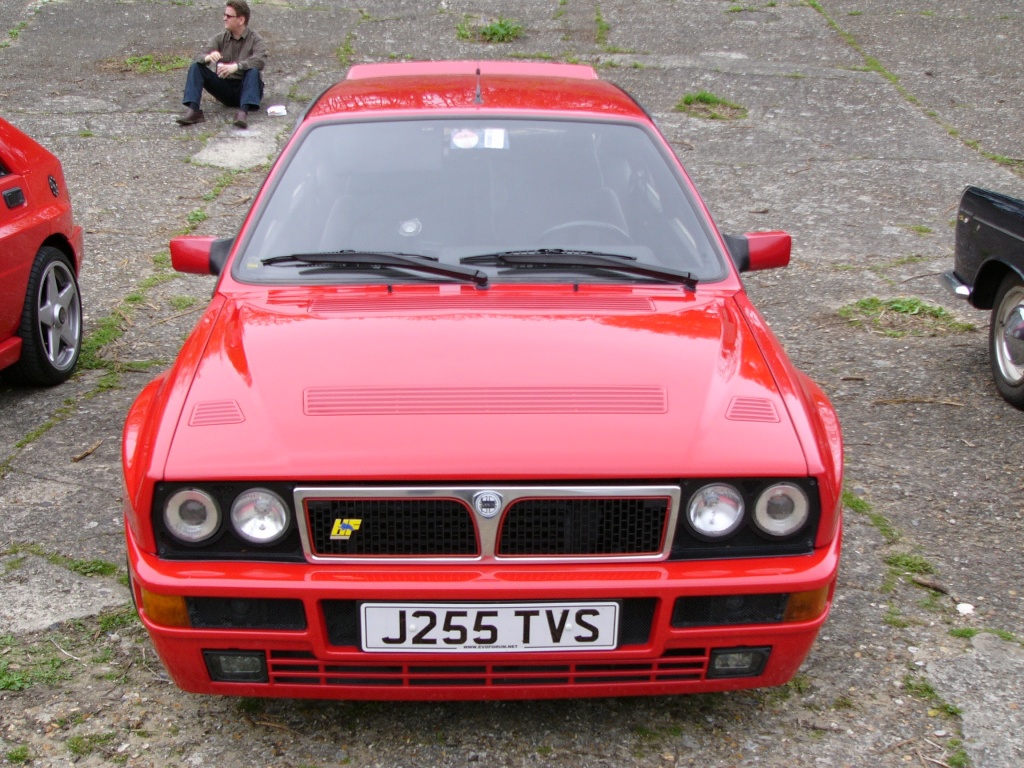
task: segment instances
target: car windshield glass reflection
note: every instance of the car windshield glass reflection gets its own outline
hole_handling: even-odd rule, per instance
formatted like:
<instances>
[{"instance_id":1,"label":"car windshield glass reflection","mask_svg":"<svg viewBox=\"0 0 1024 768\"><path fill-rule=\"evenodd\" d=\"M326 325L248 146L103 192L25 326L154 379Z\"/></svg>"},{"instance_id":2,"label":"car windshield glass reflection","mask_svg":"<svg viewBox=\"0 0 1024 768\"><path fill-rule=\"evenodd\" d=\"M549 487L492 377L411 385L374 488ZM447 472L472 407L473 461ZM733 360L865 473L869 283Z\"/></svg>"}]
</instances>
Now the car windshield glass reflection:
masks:
<instances>
[{"instance_id":1,"label":"car windshield glass reflection","mask_svg":"<svg viewBox=\"0 0 1024 768\"><path fill-rule=\"evenodd\" d=\"M315 128L295 150L260 211L235 268L235 276L247 282L327 282L380 280L382 274L356 270L311 270L276 257L337 252L396 253L427 257L446 265L472 264L490 273L492 282L536 281L541 272L511 268L497 260L461 261L469 257L514 252L588 252L623 257L656 270L581 270L567 259L565 272L549 261L542 273L543 281L658 281L657 270L703 280L721 279L726 272L682 183L650 136L638 126L608 123L501 119L447 119L331 124ZM440 271L433 275L397 270L388 272L387 280L459 279L462 275Z\"/></svg>"}]
</instances>

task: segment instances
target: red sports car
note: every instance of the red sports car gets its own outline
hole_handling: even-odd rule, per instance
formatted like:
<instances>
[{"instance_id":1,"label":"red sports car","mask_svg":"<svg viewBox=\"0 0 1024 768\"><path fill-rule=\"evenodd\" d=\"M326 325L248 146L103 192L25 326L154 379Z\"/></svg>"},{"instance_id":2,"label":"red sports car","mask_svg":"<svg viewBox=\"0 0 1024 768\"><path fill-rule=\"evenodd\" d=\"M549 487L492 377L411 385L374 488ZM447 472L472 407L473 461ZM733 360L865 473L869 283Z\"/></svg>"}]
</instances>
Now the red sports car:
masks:
<instances>
[{"instance_id":1,"label":"red sports car","mask_svg":"<svg viewBox=\"0 0 1024 768\"><path fill-rule=\"evenodd\" d=\"M17 380L35 385L52 385L64 381L72 374L80 352L82 336L82 309L77 277L81 265L83 238L81 227L74 225L70 200L60 163L54 155L6 121L0 119L0 194L3 200L0 210L0 367Z\"/></svg>"},{"instance_id":2,"label":"red sports car","mask_svg":"<svg viewBox=\"0 0 1024 768\"><path fill-rule=\"evenodd\" d=\"M832 603L840 551L842 446L837 416L819 388L793 367L744 292L739 272L786 265L791 242L784 232L720 236L686 173L642 106L587 67L561 64L438 62L361 65L310 104L235 238L181 237L170 244L177 270L220 275L212 301L171 368L144 389L128 415L124 437L126 535L134 598L157 651L177 684L190 691L235 695L367 699L499 699L685 693L782 684L796 673Z\"/></svg>"}]
</instances>

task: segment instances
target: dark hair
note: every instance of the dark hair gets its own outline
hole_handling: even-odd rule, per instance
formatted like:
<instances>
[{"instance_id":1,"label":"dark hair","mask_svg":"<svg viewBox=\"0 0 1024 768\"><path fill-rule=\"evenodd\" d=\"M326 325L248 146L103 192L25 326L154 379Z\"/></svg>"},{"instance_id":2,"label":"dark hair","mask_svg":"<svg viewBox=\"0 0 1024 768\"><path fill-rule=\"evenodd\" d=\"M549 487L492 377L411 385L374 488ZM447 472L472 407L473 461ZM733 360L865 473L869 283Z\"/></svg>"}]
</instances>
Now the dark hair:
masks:
<instances>
[{"instance_id":1,"label":"dark hair","mask_svg":"<svg viewBox=\"0 0 1024 768\"><path fill-rule=\"evenodd\" d=\"M249 23L251 16L250 8L246 0L226 0L225 6L231 8L240 16L244 17L246 25Z\"/></svg>"}]
</instances>

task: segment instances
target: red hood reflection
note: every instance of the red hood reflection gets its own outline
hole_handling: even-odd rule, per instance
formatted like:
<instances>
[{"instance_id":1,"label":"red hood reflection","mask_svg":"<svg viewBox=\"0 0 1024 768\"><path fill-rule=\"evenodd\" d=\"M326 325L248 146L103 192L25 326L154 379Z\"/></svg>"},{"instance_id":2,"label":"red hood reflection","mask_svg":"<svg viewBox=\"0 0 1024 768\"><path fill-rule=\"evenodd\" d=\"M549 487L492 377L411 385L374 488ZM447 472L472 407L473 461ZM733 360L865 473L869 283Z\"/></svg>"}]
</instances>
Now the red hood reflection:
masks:
<instances>
[{"instance_id":1,"label":"red hood reflection","mask_svg":"<svg viewBox=\"0 0 1024 768\"><path fill-rule=\"evenodd\" d=\"M730 298L669 292L645 294L623 289L572 292L571 288L478 290L460 286L452 289L277 291L225 302L200 362L168 457L167 478L253 477L300 480L451 478L455 466L460 478L674 477L682 473L713 476L742 465L749 474L803 475L808 469L785 407L757 345Z\"/></svg>"}]
</instances>

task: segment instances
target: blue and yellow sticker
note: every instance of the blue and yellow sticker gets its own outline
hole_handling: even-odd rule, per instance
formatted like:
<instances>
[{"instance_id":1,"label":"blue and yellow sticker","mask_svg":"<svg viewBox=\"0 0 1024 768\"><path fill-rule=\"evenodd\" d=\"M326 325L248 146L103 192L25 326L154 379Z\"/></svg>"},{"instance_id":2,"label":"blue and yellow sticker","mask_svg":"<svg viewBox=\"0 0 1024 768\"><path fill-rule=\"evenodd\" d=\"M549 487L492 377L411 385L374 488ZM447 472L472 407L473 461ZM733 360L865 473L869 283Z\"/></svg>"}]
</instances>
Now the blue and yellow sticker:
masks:
<instances>
[{"instance_id":1,"label":"blue and yellow sticker","mask_svg":"<svg viewBox=\"0 0 1024 768\"><path fill-rule=\"evenodd\" d=\"M352 534L360 529L361 525L361 519L335 519L330 537L331 540L349 540Z\"/></svg>"}]
</instances>

